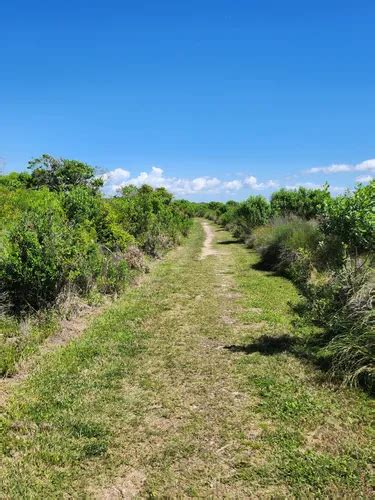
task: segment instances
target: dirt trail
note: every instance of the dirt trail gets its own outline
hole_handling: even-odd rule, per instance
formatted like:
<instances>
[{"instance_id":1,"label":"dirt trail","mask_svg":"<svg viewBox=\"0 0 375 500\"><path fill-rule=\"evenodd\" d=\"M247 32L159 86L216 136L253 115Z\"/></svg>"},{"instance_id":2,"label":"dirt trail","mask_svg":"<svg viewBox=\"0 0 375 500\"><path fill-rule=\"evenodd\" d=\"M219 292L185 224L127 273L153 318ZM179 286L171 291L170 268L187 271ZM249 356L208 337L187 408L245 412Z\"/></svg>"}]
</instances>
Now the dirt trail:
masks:
<instances>
[{"instance_id":1,"label":"dirt trail","mask_svg":"<svg viewBox=\"0 0 375 500\"><path fill-rule=\"evenodd\" d=\"M204 221L202 223L205 234L205 238L202 249L201 256L200 258L203 259L211 255L218 255L218 250L213 247L213 243L215 236L215 232L212 226L208 222Z\"/></svg>"},{"instance_id":2,"label":"dirt trail","mask_svg":"<svg viewBox=\"0 0 375 500\"><path fill-rule=\"evenodd\" d=\"M250 464L262 459L256 451L249 453L248 442L260 436L261 429L251 409L254 400L241 390L234 371L235 357L229 356L225 346L239 341L241 337L241 325L236 318L240 309L237 299L241 297L231 275L232 256L225 246L219 246L216 239L224 234L216 233L213 226L203 220L205 238L199 259L193 262L190 255L182 255L168 273L167 289L160 290L166 310L151 318L142 326L150 335L147 349L140 360L127 390L135 397L149 400L142 424L121 435L121 447L126 454L127 463L112 484L94 492L95 498L116 498L147 497L147 491L171 498L194 495L219 498L225 497L238 498L248 497L251 493L250 486L237 475L236 466L239 462ZM141 380L152 380L151 392L141 390ZM239 428L244 435L239 439ZM206 259L209 255L220 258Z\"/></svg>"}]
</instances>

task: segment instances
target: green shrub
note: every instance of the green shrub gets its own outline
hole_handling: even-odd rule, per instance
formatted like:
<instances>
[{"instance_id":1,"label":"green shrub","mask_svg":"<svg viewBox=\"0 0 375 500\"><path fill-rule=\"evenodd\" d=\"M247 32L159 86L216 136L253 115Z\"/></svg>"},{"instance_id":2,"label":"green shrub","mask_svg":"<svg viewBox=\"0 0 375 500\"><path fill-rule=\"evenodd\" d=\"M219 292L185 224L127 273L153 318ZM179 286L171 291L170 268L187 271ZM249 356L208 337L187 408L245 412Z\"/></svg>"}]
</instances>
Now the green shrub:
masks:
<instances>
[{"instance_id":1,"label":"green shrub","mask_svg":"<svg viewBox=\"0 0 375 500\"><path fill-rule=\"evenodd\" d=\"M115 199L104 199L98 190L101 184L95 176L95 170L86 164L72 160L56 159L46 154L30 163L32 174L12 174L0 177L0 296L4 296L15 312L33 311L53 305L63 290L68 288L79 294L87 294L96 289L104 293L118 292L128 280L130 275L127 257L133 267L144 270L146 266L141 258L135 258L135 252L129 257L126 253L129 248L139 247L151 255L159 256L167 249L178 243L181 236L187 234L191 222L186 203L173 202L172 195L163 188L154 189L149 186L124 188L122 196Z\"/></svg>"},{"instance_id":2,"label":"green shrub","mask_svg":"<svg viewBox=\"0 0 375 500\"><path fill-rule=\"evenodd\" d=\"M317 357L322 357L331 364L331 374L342 377L345 383L356 385L360 383L371 390L375 389L375 334L374 289L375 275L371 258L345 258L341 241L334 234L328 236L321 232L316 222L293 217L285 219L276 219L267 225L255 229L248 243L259 252L264 266L282 273L292 279L304 294L305 298L302 310L307 319L322 328L324 333L317 338L319 347L316 353Z\"/></svg>"},{"instance_id":3,"label":"green shrub","mask_svg":"<svg viewBox=\"0 0 375 500\"><path fill-rule=\"evenodd\" d=\"M302 286L310 277L313 264L315 264L313 256L316 249L320 244L322 236L315 221L308 221L295 217L279 218L272 220L268 225L257 228L253 231L252 235L248 240L248 244L259 252L262 259L262 263L265 268L271 269L285 274L291 278L298 284Z\"/></svg>"},{"instance_id":4,"label":"green shrub","mask_svg":"<svg viewBox=\"0 0 375 500\"><path fill-rule=\"evenodd\" d=\"M344 195L333 199L326 205L321 224L322 229L327 236L335 235L342 243L346 245L351 253L357 254L361 252L375 250L375 179L366 186L359 185L353 193L348 192Z\"/></svg>"},{"instance_id":5,"label":"green shrub","mask_svg":"<svg viewBox=\"0 0 375 500\"><path fill-rule=\"evenodd\" d=\"M244 240L249 237L253 229L264 224L266 224L269 219L271 211L270 210L270 206L268 202L264 197L259 195L260 196L251 196L245 201L236 206L233 212L233 218L230 224L232 230L235 237L240 238Z\"/></svg>"},{"instance_id":6,"label":"green shrub","mask_svg":"<svg viewBox=\"0 0 375 500\"><path fill-rule=\"evenodd\" d=\"M323 211L326 204L331 198L327 185L322 189L309 189L302 187L295 190L280 189L272 194L270 203L273 216L288 216L293 215L307 219L312 219L318 217Z\"/></svg>"},{"instance_id":7,"label":"green shrub","mask_svg":"<svg viewBox=\"0 0 375 500\"><path fill-rule=\"evenodd\" d=\"M118 223L122 226L125 231L134 237L140 247L148 254L154 256L158 256L167 249L178 243L179 239L181 235L186 235L191 223L189 216L184 211L179 203L172 202L172 196L163 188L154 189L149 186L143 186L140 188L133 186L127 186L122 190L122 195L111 200L110 202L115 212Z\"/></svg>"},{"instance_id":8,"label":"green shrub","mask_svg":"<svg viewBox=\"0 0 375 500\"><path fill-rule=\"evenodd\" d=\"M98 290L102 293L109 294L119 293L128 284L131 275L128 264L122 253L118 252L106 252L103 257L101 271L97 281Z\"/></svg>"},{"instance_id":9,"label":"green shrub","mask_svg":"<svg viewBox=\"0 0 375 500\"><path fill-rule=\"evenodd\" d=\"M6 293L14 309L18 310L27 307L33 309L37 309L53 302L66 282L67 272L66 257L70 250L71 240L71 234L65 223L64 214L58 200L51 196L46 196L39 204L23 213L19 221L10 228L4 250L0 256L0 275L1 291Z\"/></svg>"}]
</instances>

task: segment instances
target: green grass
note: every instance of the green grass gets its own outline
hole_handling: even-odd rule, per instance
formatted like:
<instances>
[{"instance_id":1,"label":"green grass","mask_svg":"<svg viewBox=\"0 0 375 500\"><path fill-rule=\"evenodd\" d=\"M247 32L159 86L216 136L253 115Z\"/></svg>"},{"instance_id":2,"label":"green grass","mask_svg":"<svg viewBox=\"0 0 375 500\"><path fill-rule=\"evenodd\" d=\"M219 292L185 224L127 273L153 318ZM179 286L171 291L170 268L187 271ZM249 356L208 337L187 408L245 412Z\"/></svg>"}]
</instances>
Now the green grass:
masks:
<instances>
[{"instance_id":1,"label":"green grass","mask_svg":"<svg viewBox=\"0 0 375 500\"><path fill-rule=\"evenodd\" d=\"M345 389L329 384L324 375L307 361L308 353L299 348L286 348L285 352L272 351L272 346L278 346L277 340L285 335L299 343L310 333L308 329L295 326L300 324L293 307L299 300L297 290L287 279L256 269L259 258L254 252L245 253L242 248L236 248L237 276L243 295L242 303L244 320L263 322L262 329L244 338L244 345L255 344L261 346L265 333L271 350L266 343L263 349L238 359L238 369L242 376L246 376L242 386L259 400L256 410L268 424L262 436L262 442L272 450L267 466L260 469L261 482L266 486L271 482L278 485L281 492L286 485L291 493L298 497L308 496L321 497L345 495L358 498L371 497L369 465L373 462L371 422L373 415L371 399L359 391ZM261 308L255 314L250 313L254 308ZM270 342L269 337L275 337L274 345Z\"/></svg>"},{"instance_id":2,"label":"green grass","mask_svg":"<svg viewBox=\"0 0 375 500\"><path fill-rule=\"evenodd\" d=\"M201 225L196 224L188 240L153 269L140 286L130 289L101 316L96 319L84 335L64 347L43 356L37 369L15 391L5 407L1 422L2 463L1 470L2 498L82 498L133 493L142 497L262 497L370 497L369 466L371 460L370 435L371 414L370 400L363 394L327 384L319 372L292 352L250 349L247 354L242 348L261 341L264 334L278 338L280 334L300 337L304 332L294 330L295 315L287 304L298 302L298 293L289 281L252 268L258 258L239 244L215 245L218 255L199 260L203 237ZM230 239L227 233L216 231L216 240ZM238 346L233 352L223 346Z\"/></svg>"},{"instance_id":3,"label":"green grass","mask_svg":"<svg viewBox=\"0 0 375 500\"><path fill-rule=\"evenodd\" d=\"M37 318L28 318L20 320L10 316L0 316L0 376L11 376L15 374L17 370L17 363L35 353L39 345L47 338L56 331L58 323L56 314L50 313Z\"/></svg>"}]
</instances>

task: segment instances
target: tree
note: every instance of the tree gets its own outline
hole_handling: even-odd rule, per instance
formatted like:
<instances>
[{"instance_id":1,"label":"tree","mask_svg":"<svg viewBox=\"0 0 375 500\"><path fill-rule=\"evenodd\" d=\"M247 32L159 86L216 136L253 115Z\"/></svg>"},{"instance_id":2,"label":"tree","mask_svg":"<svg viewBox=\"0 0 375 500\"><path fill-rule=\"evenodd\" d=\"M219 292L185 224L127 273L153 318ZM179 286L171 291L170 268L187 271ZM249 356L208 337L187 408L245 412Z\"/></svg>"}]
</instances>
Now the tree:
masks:
<instances>
[{"instance_id":1,"label":"tree","mask_svg":"<svg viewBox=\"0 0 375 500\"><path fill-rule=\"evenodd\" d=\"M33 187L38 188L46 186L53 191L68 191L74 187L79 186L84 186L96 191L103 185L103 180L95 176L95 168L85 163L79 161L60 158L56 158L44 153L41 157L30 160L28 168L32 170L31 177L31 183Z\"/></svg>"}]
</instances>

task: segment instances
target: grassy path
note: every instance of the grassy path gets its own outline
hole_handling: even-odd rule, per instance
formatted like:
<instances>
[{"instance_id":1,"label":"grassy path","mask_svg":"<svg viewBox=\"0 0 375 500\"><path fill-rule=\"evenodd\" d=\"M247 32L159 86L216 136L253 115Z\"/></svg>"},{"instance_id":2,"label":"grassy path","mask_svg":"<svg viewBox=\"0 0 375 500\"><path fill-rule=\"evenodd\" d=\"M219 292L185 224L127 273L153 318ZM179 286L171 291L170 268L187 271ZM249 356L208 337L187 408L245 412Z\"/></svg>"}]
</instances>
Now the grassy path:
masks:
<instances>
[{"instance_id":1,"label":"grassy path","mask_svg":"<svg viewBox=\"0 0 375 500\"><path fill-rule=\"evenodd\" d=\"M9 400L2 419L2 498L92 498L227 497L231 498L316 497L370 497L370 402L364 395L324 384L318 373L288 351L288 333L292 332L293 317L287 302L298 300L295 289L288 281L254 269L257 258L223 231L197 223L188 240L156 267L138 288L133 289L95 321L82 337L43 357L39 367L17 390ZM203 245L205 235L213 238L212 244ZM275 337L273 342L264 338L264 334Z\"/></svg>"}]
</instances>

